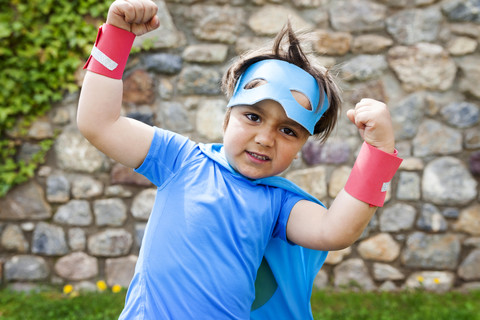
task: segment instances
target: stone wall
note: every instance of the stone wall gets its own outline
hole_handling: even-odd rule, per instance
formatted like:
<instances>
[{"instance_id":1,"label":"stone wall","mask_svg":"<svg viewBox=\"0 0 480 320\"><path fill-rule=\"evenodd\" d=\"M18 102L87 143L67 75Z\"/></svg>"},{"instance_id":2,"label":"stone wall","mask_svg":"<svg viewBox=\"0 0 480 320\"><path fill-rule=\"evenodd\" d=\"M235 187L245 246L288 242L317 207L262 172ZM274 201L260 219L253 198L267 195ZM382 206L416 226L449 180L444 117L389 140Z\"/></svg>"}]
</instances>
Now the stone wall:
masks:
<instances>
[{"instance_id":1,"label":"stone wall","mask_svg":"<svg viewBox=\"0 0 480 320\"><path fill-rule=\"evenodd\" d=\"M225 100L219 89L219 81L231 58L243 51L264 42L283 26L288 15L296 28L310 28L317 38L306 46L320 62L332 68L343 90L345 111L364 96L386 101L390 108L400 154L405 159L392 184L385 207L379 209L359 241L352 247L330 254L316 281L318 287L359 286L367 290L389 290L421 286L429 290L442 291L480 287L480 203L479 194L480 164L480 53L478 47L480 31L480 2L473 0L385 0L381 1L273 0L219 0L213 1L174 0L165 2L157 0L162 25L159 30L136 40L135 46L151 49L130 58L124 80L124 114L186 135L199 142L221 142ZM21 148L20 159L36 150L40 139L55 136L55 147L49 152L46 164L37 171L34 179L13 189L0 203L0 273L3 285L24 288L46 283L61 284L68 283L87 288L100 279L112 284L128 285L155 193L154 186L131 170L111 161L91 146L78 132L75 123L78 94L68 95L45 116L33 124ZM312 140L305 145L301 156L285 174L328 205L344 185L361 142L355 127L348 122L343 111L338 129L324 145ZM80 69L76 77L81 85L82 73Z\"/></svg>"}]
</instances>

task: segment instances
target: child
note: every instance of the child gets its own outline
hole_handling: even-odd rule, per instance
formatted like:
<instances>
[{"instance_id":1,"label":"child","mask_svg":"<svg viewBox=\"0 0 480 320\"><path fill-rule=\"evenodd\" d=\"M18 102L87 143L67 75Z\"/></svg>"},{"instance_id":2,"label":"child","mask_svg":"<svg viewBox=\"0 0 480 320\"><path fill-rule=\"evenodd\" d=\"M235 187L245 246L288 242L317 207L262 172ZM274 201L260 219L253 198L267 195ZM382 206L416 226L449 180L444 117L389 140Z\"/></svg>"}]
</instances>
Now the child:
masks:
<instances>
[{"instance_id":1,"label":"child","mask_svg":"<svg viewBox=\"0 0 480 320\"><path fill-rule=\"evenodd\" d=\"M287 169L310 135L315 134L325 139L334 127L340 103L337 88L326 72L311 65L301 50L297 39L290 28L279 34L273 49L266 53L257 53L241 59L228 70L224 78L224 88L230 98L225 120L223 144L197 144L182 136L120 116L122 93L122 75L134 37L159 27L155 4L149 0L116 1L111 5L106 22L101 28L91 55L86 65L87 71L80 98L77 122L81 133L96 147L115 160L147 176L158 188L156 199L144 236L134 276L130 285L121 319L312 319L309 302L313 280L329 251L347 247L357 239L378 207L383 205L386 187L401 162L394 151L394 135L388 111L385 104L365 98L346 114L358 128L365 142L347 184L328 210L315 199L278 175ZM282 51L281 44L284 35L289 37L288 50Z\"/></svg>"}]
</instances>

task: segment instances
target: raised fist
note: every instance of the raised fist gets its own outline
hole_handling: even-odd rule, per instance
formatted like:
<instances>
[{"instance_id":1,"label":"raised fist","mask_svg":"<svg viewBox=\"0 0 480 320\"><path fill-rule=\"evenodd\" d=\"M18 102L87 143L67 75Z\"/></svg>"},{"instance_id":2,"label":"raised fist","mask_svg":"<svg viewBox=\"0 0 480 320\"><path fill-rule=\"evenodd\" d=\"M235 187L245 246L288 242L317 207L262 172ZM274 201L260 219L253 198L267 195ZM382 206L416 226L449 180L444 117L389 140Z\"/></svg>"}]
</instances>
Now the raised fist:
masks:
<instances>
[{"instance_id":1,"label":"raised fist","mask_svg":"<svg viewBox=\"0 0 480 320\"><path fill-rule=\"evenodd\" d=\"M363 99L357 103L354 109L348 110L347 115L351 122L356 125L364 141L377 148L389 153L393 153L394 151L395 140L393 127L387 106L382 102L372 99Z\"/></svg>"},{"instance_id":2,"label":"raised fist","mask_svg":"<svg viewBox=\"0 0 480 320\"><path fill-rule=\"evenodd\" d=\"M154 2L150 0L116 0L111 5L108 12L107 21L108 24L124 29L133 33L137 36L147 33L159 27L160 23L158 17L156 16L158 8Z\"/></svg>"}]
</instances>

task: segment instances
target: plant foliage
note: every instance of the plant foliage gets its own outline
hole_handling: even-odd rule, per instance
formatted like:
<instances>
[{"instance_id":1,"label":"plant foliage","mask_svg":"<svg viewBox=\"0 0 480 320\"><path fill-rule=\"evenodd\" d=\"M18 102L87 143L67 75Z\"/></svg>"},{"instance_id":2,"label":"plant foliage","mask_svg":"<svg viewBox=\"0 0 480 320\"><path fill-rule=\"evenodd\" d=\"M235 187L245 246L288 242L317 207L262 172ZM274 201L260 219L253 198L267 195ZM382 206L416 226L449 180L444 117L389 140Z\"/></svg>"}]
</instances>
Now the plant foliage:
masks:
<instances>
[{"instance_id":1,"label":"plant foliage","mask_svg":"<svg viewBox=\"0 0 480 320\"><path fill-rule=\"evenodd\" d=\"M391 293L385 292L357 292L345 291L341 292L330 290L325 291L314 291L311 298L312 311L315 320L402 320L407 319L420 320L480 320L480 291L468 293L450 292L439 294L420 290L416 291L404 291ZM67 320L98 320L117 319L123 308L126 290L115 293L111 291L95 292L82 292L75 294L62 294L59 289L52 289L28 293L14 292L7 289L0 290L0 320L28 320L45 319L54 320L58 319Z\"/></svg>"},{"instance_id":2,"label":"plant foliage","mask_svg":"<svg viewBox=\"0 0 480 320\"><path fill-rule=\"evenodd\" d=\"M40 151L29 159L20 161L16 160L21 143L25 141L25 130L34 119L48 111L53 103L61 100L66 92L73 92L78 90L75 80L75 72L88 57L100 23L104 21L111 1L99 0L31 0L27 1L15 0L0 0L0 152L0 198L13 186L25 181L32 177L36 168L43 160L48 149L52 144L52 140L39 143Z\"/></svg>"},{"instance_id":3,"label":"plant foliage","mask_svg":"<svg viewBox=\"0 0 480 320\"><path fill-rule=\"evenodd\" d=\"M410 290L412 291L389 292L380 292L318 291L313 293L311 302L314 319L327 320L331 319L354 320L401 320L405 319L414 320L480 320L480 305L477 301L480 297L480 291L475 291L468 293L453 292L439 293L428 292L423 290Z\"/></svg>"},{"instance_id":4,"label":"plant foliage","mask_svg":"<svg viewBox=\"0 0 480 320\"><path fill-rule=\"evenodd\" d=\"M68 295L62 294L57 291L46 291L26 293L3 290L0 293L0 319L11 320L25 320L46 319L53 320L57 319L68 320L82 319L83 320L100 320L117 319L121 312L124 304L126 291L122 290L120 293L104 292L84 292L74 295Z\"/></svg>"}]
</instances>

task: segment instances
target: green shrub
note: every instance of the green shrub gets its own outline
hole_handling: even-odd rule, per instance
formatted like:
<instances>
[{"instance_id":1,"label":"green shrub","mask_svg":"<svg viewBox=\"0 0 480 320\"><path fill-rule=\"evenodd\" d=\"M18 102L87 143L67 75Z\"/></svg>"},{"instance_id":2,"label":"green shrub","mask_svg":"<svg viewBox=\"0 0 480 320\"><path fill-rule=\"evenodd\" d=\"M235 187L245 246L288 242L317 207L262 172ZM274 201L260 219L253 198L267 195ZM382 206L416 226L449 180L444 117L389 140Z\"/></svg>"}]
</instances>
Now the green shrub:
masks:
<instances>
[{"instance_id":1,"label":"green shrub","mask_svg":"<svg viewBox=\"0 0 480 320\"><path fill-rule=\"evenodd\" d=\"M27 1L15 0L0 0L0 83L0 196L4 195L14 185L24 182L34 175L34 171L43 160L48 149L52 145L52 141L40 142L40 151L25 161L16 161L19 147L24 140L26 130L33 120L48 111L53 103L61 100L65 93L77 91L78 87L75 83L75 72L88 56L94 41L98 26L105 20L111 0L31 0ZM14 128L19 128L20 136L7 135Z\"/></svg>"}]
</instances>

